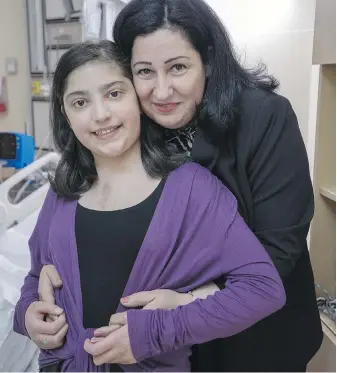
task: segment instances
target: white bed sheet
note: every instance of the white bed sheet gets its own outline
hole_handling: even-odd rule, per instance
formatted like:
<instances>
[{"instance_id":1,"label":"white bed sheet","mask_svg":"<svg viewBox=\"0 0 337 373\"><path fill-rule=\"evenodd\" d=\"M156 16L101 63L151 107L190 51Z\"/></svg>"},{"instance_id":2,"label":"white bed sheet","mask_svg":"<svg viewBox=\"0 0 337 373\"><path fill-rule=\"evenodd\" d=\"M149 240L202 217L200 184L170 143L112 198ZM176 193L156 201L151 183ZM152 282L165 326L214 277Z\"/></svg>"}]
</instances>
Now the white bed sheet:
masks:
<instances>
[{"instance_id":1,"label":"white bed sheet","mask_svg":"<svg viewBox=\"0 0 337 373\"><path fill-rule=\"evenodd\" d=\"M30 257L28 244L28 240L35 226L40 209L38 209L32 214L15 227L7 230L4 234L0 236L0 372L17 371L37 371L38 367L37 362L38 350L35 344L25 337L13 332L12 328L15 305L20 297L20 291L26 275L30 267Z\"/></svg>"}]
</instances>

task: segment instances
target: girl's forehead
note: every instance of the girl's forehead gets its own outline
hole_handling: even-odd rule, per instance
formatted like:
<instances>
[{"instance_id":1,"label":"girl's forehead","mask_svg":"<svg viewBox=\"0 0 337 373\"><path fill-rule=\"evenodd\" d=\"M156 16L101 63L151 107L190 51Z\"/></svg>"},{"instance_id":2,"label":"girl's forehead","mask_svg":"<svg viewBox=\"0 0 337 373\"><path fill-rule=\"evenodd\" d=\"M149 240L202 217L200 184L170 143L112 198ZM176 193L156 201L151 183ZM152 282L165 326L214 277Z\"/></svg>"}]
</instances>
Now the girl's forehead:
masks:
<instances>
[{"instance_id":1,"label":"girl's forehead","mask_svg":"<svg viewBox=\"0 0 337 373\"><path fill-rule=\"evenodd\" d=\"M73 90L74 88L84 90L97 86L104 84L107 84L113 81L121 81L127 83L129 79L124 75L122 70L117 63L113 62L105 61L91 61L77 68L69 74L66 85L65 89L65 93L70 90Z\"/></svg>"}]
</instances>

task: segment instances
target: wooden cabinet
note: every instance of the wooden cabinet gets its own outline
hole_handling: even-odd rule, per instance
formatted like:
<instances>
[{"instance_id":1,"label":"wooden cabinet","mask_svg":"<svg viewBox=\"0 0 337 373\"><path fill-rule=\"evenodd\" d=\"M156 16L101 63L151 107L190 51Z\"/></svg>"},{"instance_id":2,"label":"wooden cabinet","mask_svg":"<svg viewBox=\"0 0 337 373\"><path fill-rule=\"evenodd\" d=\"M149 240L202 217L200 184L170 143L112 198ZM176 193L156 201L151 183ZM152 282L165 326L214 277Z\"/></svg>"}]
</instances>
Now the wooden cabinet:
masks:
<instances>
[{"instance_id":1,"label":"wooden cabinet","mask_svg":"<svg viewBox=\"0 0 337 373\"><path fill-rule=\"evenodd\" d=\"M315 279L315 283L319 285L317 289L317 296L326 296L325 289L330 297L336 298L336 63L336 0L317 0L316 5L315 27L313 53L313 65L319 65L319 80L316 95L317 99L315 149L313 180L315 200L315 215L311 226L310 243L310 253ZM321 317L324 338L321 348L308 366L308 371L317 372L327 372L336 371L336 323L322 312Z\"/></svg>"},{"instance_id":2,"label":"wooden cabinet","mask_svg":"<svg viewBox=\"0 0 337 373\"><path fill-rule=\"evenodd\" d=\"M316 0L315 23L314 41L313 52L313 64L336 64L336 0Z\"/></svg>"}]
</instances>

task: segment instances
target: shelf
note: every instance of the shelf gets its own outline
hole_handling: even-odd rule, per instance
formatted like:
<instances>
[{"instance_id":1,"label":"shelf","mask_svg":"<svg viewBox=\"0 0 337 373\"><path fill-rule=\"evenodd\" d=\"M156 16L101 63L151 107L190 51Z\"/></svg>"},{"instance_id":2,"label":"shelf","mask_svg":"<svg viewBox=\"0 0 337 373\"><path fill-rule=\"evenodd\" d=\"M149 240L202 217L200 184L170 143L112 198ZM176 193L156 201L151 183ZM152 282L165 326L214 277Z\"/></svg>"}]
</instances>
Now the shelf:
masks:
<instances>
[{"instance_id":1,"label":"shelf","mask_svg":"<svg viewBox=\"0 0 337 373\"><path fill-rule=\"evenodd\" d=\"M45 73L43 72L32 71L31 74L31 78L43 78ZM48 76L46 77L53 78L54 74L55 73L49 72L45 75Z\"/></svg>"},{"instance_id":2,"label":"shelf","mask_svg":"<svg viewBox=\"0 0 337 373\"><path fill-rule=\"evenodd\" d=\"M321 320L330 331L335 335L336 335L336 324L329 316L322 312L320 312L320 314Z\"/></svg>"},{"instance_id":3,"label":"shelf","mask_svg":"<svg viewBox=\"0 0 337 373\"><path fill-rule=\"evenodd\" d=\"M334 321L330 319L327 315L321 312L320 314L322 325L322 327L323 331L328 338L335 344L336 344L336 325Z\"/></svg>"},{"instance_id":4,"label":"shelf","mask_svg":"<svg viewBox=\"0 0 337 373\"><path fill-rule=\"evenodd\" d=\"M80 17L78 16L76 16L69 19L61 18L46 19L46 24L54 24L65 23L69 23L80 22Z\"/></svg>"},{"instance_id":5,"label":"shelf","mask_svg":"<svg viewBox=\"0 0 337 373\"><path fill-rule=\"evenodd\" d=\"M32 101L46 102L50 102L51 100L52 99L48 96L49 97L43 96L32 96Z\"/></svg>"},{"instance_id":6,"label":"shelf","mask_svg":"<svg viewBox=\"0 0 337 373\"><path fill-rule=\"evenodd\" d=\"M49 50L61 50L68 49L74 46L75 45L77 44L73 43L71 44L52 44L46 45L46 49Z\"/></svg>"},{"instance_id":7,"label":"shelf","mask_svg":"<svg viewBox=\"0 0 337 373\"><path fill-rule=\"evenodd\" d=\"M336 187L320 187L319 190L320 194L325 197L335 202L336 202Z\"/></svg>"}]
</instances>

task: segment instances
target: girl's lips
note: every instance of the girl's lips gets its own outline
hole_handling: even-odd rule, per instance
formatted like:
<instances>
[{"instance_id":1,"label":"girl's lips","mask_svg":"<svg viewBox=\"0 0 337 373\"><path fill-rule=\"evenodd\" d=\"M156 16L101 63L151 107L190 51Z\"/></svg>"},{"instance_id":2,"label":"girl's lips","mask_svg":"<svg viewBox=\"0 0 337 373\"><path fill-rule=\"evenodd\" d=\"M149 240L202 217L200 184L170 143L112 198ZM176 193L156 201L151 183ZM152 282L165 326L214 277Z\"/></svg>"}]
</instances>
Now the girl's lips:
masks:
<instances>
[{"instance_id":1,"label":"girl's lips","mask_svg":"<svg viewBox=\"0 0 337 373\"><path fill-rule=\"evenodd\" d=\"M99 139L104 140L108 138L116 136L119 131L118 130L123 126L121 125L114 127L107 128L109 129L99 130L92 133Z\"/></svg>"}]
</instances>

